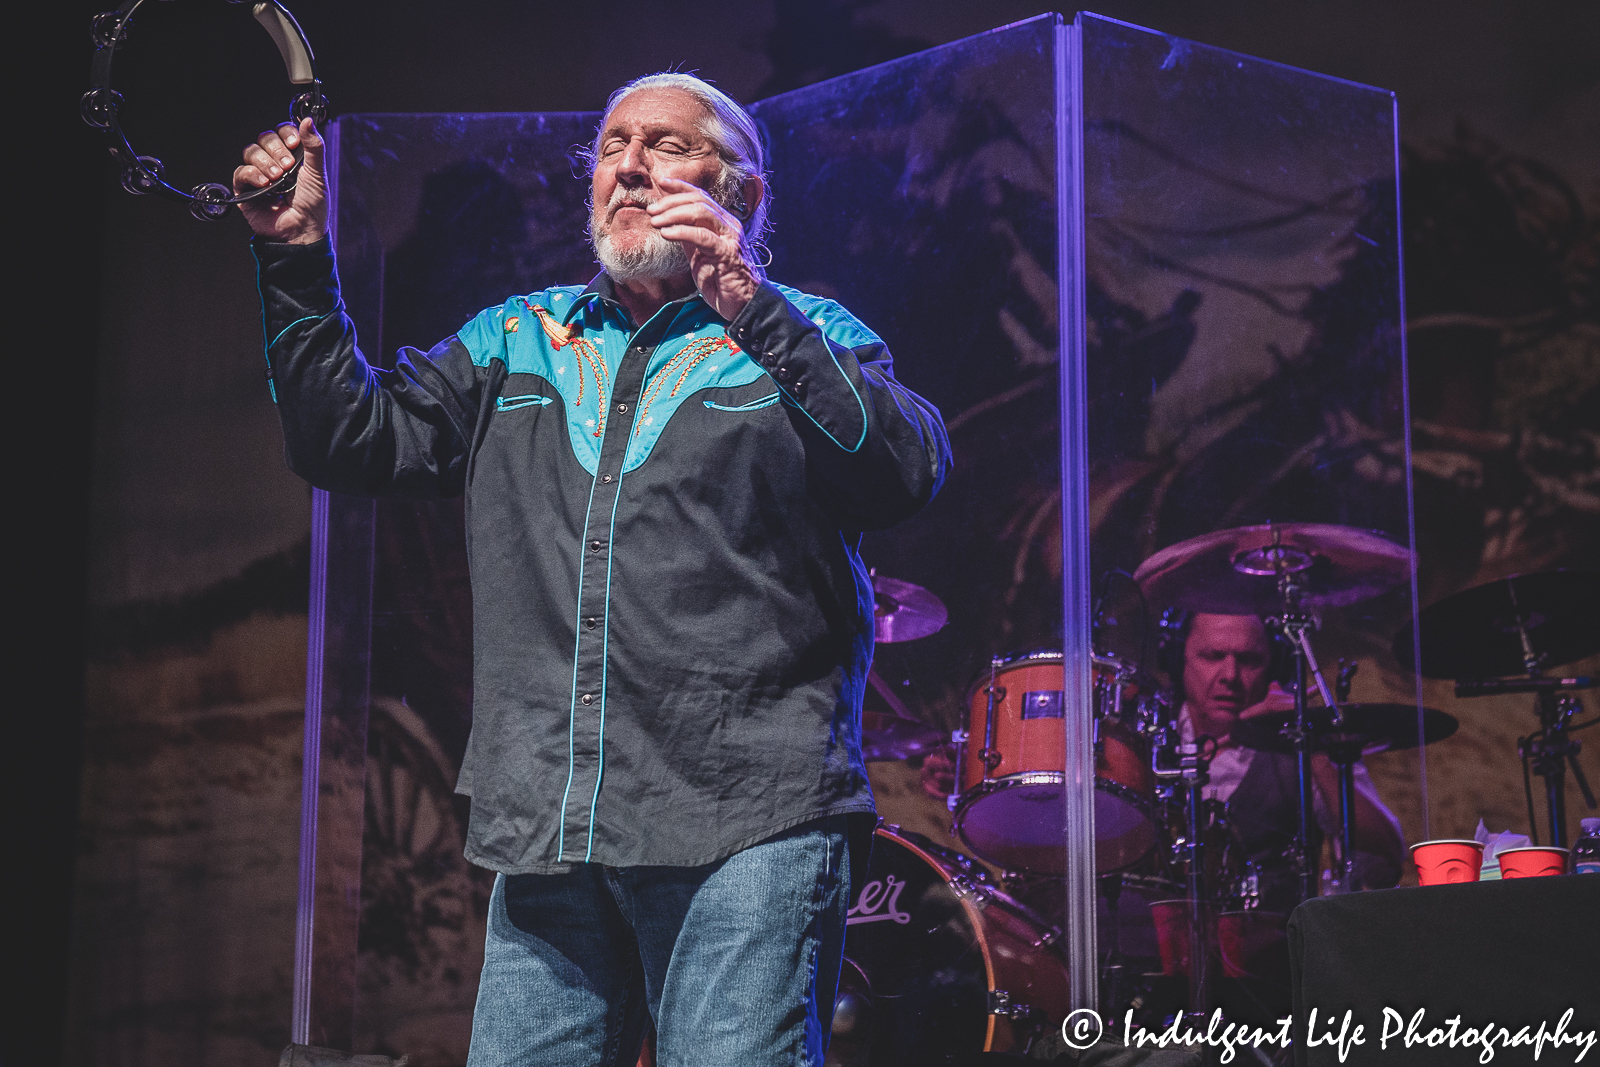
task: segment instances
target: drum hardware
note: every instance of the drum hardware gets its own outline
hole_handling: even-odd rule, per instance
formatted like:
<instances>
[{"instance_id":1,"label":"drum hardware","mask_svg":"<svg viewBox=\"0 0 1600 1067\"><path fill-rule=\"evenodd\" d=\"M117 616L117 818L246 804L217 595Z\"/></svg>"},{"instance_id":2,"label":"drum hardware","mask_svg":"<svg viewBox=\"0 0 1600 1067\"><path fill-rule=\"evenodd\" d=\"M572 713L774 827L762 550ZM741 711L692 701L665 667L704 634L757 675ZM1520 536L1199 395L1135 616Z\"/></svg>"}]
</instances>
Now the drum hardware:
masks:
<instances>
[{"instance_id":1,"label":"drum hardware","mask_svg":"<svg viewBox=\"0 0 1600 1067\"><path fill-rule=\"evenodd\" d=\"M1201 612L1256 615L1288 640L1293 660L1295 708L1292 727L1286 735L1295 753L1300 792L1293 860L1303 900L1319 892L1316 865L1310 851L1314 807L1310 760L1312 740L1307 724L1309 686L1314 683L1336 727L1341 726L1340 705L1323 676L1308 635L1320 625L1313 610L1350 605L1395 588L1410 578L1414 557L1408 549L1375 532L1328 524L1269 524L1265 526L1243 527L1202 535L1161 550L1142 563L1134 575L1149 602ZM1354 860L1346 849L1345 868Z\"/></svg>"},{"instance_id":2,"label":"drum hardware","mask_svg":"<svg viewBox=\"0 0 1600 1067\"><path fill-rule=\"evenodd\" d=\"M1590 809L1597 805L1576 757L1581 745L1569 736L1570 721L1578 706L1571 692L1593 686L1590 678L1547 678L1544 671L1600 651L1600 572L1559 570L1515 575L1458 592L1424 609L1396 635L1393 647L1403 663L1420 647L1419 669L1426 677L1455 679L1458 697L1518 692L1533 692L1540 729L1517 743L1523 763L1531 839L1539 843L1530 775L1544 778L1551 844L1563 846L1566 840L1565 775L1570 768ZM1485 678L1491 675L1514 675L1520 671L1525 677Z\"/></svg>"},{"instance_id":3,"label":"drum hardware","mask_svg":"<svg viewBox=\"0 0 1600 1067\"><path fill-rule=\"evenodd\" d=\"M1549 692L1566 692L1594 688L1600 680L1586 676L1573 677L1542 677L1462 680L1455 684L1455 695L1459 698L1511 694Z\"/></svg>"},{"instance_id":4,"label":"drum hardware","mask_svg":"<svg viewBox=\"0 0 1600 1067\"><path fill-rule=\"evenodd\" d=\"M1191 1010L1203 1013L1209 1010L1211 981L1208 930L1205 911L1208 901L1204 863L1204 846L1201 822L1204 810L1203 787L1209 780L1208 767L1211 748L1206 744L1207 739L1190 742L1180 742L1174 746L1178 759L1177 768L1162 768L1157 757L1152 755L1152 770L1157 776L1172 779L1174 785L1181 782L1187 794L1187 835L1183 845L1187 869L1186 897L1189 907L1190 966L1189 973L1189 1002Z\"/></svg>"},{"instance_id":5,"label":"drum hardware","mask_svg":"<svg viewBox=\"0 0 1600 1067\"><path fill-rule=\"evenodd\" d=\"M1251 911L1260 907L1260 882L1261 866L1255 862L1247 860L1245 864L1245 872L1236 884L1235 893L1242 910Z\"/></svg>"},{"instance_id":6,"label":"drum hardware","mask_svg":"<svg viewBox=\"0 0 1600 1067\"><path fill-rule=\"evenodd\" d=\"M957 770L964 765L965 747L969 738L968 731L964 729L956 729L951 732L950 740L955 750L954 762ZM961 793L958 780L956 787L946 799L946 805L949 812L954 813L960 805Z\"/></svg>"},{"instance_id":7,"label":"drum hardware","mask_svg":"<svg viewBox=\"0 0 1600 1067\"><path fill-rule=\"evenodd\" d=\"M1311 738L1307 722L1309 681L1313 679L1336 728L1343 725L1339 707L1320 670L1308 634L1320 625L1320 620L1305 609L1306 585L1315 558L1308 552L1282 545L1282 528L1273 528L1271 544L1235 557L1234 569L1250 576L1274 576L1281 607L1280 613L1264 620L1290 640L1294 672L1294 723L1289 736L1295 752L1299 790L1298 822L1293 863L1301 881L1301 899L1308 899L1319 894L1317 863L1310 853L1314 815L1314 797L1311 764ZM1350 822L1347 811L1344 823L1344 849L1341 862L1342 875L1347 878L1353 866L1353 855L1349 849ZM1342 790L1341 802L1354 800Z\"/></svg>"},{"instance_id":8,"label":"drum hardware","mask_svg":"<svg viewBox=\"0 0 1600 1067\"><path fill-rule=\"evenodd\" d=\"M1528 737L1518 739L1518 752L1523 762L1532 844L1539 844L1533 809L1530 772L1545 779L1552 841L1558 847L1565 847L1565 812L1564 779L1566 768L1570 766L1587 806L1594 810L1596 801L1576 756L1581 750L1581 742L1568 736L1569 721L1583 707L1576 696L1543 692L1537 698L1542 729Z\"/></svg>"},{"instance_id":9,"label":"drum hardware","mask_svg":"<svg viewBox=\"0 0 1600 1067\"><path fill-rule=\"evenodd\" d=\"M1353 872L1354 764L1366 754L1417 747L1417 710L1414 705L1387 703L1344 704L1336 716L1329 708L1310 708L1303 732L1289 712L1264 715L1240 722L1234 729L1233 739L1244 748L1281 753L1296 751L1302 739L1310 750L1326 753L1340 773L1341 864L1338 873L1342 885L1349 885ZM1423 708L1422 742L1427 745L1454 735L1459 725L1457 718L1436 709Z\"/></svg>"},{"instance_id":10,"label":"drum hardware","mask_svg":"<svg viewBox=\"0 0 1600 1067\"><path fill-rule=\"evenodd\" d=\"M981 909L987 906L992 898L992 894L988 889L977 884L964 874L956 874L947 881L951 891L958 899L971 903L975 907Z\"/></svg>"},{"instance_id":11,"label":"drum hardware","mask_svg":"<svg viewBox=\"0 0 1600 1067\"><path fill-rule=\"evenodd\" d=\"M1298 598L1296 585L1285 577L1280 583L1285 605L1284 613L1271 621L1291 640L1294 677L1294 722L1287 735L1295 753L1299 789L1298 824L1293 848L1292 863L1301 881L1301 899L1308 899L1319 894L1317 865L1310 853L1314 812L1314 797L1310 758L1310 734L1306 727L1308 666L1314 666L1306 631L1313 625L1312 617L1290 610ZM1330 701L1329 706L1337 717L1337 706ZM1318 672L1319 687L1326 691Z\"/></svg>"},{"instance_id":12,"label":"drum hardware","mask_svg":"<svg viewBox=\"0 0 1600 1067\"><path fill-rule=\"evenodd\" d=\"M1004 700L1007 694L1004 688L996 685L996 671L1004 661L998 657L991 659L989 684L984 691L987 697L987 711L985 717L985 733L983 746L977 755L985 768L983 776L986 780L1004 758L994 748L996 721L995 711L997 703Z\"/></svg>"},{"instance_id":13,"label":"drum hardware","mask_svg":"<svg viewBox=\"0 0 1600 1067\"><path fill-rule=\"evenodd\" d=\"M1014 1003L1010 991L997 989L989 991L988 998L988 1014L998 1017L1016 1019L1023 1019L1033 1014L1034 1010L1030 1005L1023 1003Z\"/></svg>"}]
</instances>

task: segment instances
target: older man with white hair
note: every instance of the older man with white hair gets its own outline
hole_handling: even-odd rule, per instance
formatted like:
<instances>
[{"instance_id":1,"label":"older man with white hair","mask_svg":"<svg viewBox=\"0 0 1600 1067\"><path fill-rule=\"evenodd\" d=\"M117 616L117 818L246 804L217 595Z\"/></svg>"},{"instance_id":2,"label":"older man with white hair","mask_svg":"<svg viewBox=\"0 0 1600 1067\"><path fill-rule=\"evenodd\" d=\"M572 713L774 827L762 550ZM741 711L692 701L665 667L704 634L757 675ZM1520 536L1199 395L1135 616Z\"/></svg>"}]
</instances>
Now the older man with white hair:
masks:
<instances>
[{"instance_id":1,"label":"older man with white hair","mask_svg":"<svg viewBox=\"0 0 1600 1067\"><path fill-rule=\"evenodd\" d=\"M836 303L767 282L755 251L768 215L763 153L752 119L728 96L690 74L659 74L630 83L611 97L591 150L591 239L603 271L586 287L551 287L493 305L427 353L403 348L393 372L368 365L342 308L327 233L321 139L309 121L261 135L234 176L241 191L276 181L301 146L305 164L291 196L242 206L256 235L269 363L292 469L318 486L351 494L467 497L474 610L474 724L458 788L472 798L467 857L496 871L470 1064L632 1064L648 1017L656 1022L658 1063L708 1065L820 1064L826 1046L854 870L860 875L874 812L860 747L860 703L872 648L873 589L857 550L861 533L909 517L934 495L951 461L939 413L896 381L883 341Z\"/></svg>"}]
</instances>

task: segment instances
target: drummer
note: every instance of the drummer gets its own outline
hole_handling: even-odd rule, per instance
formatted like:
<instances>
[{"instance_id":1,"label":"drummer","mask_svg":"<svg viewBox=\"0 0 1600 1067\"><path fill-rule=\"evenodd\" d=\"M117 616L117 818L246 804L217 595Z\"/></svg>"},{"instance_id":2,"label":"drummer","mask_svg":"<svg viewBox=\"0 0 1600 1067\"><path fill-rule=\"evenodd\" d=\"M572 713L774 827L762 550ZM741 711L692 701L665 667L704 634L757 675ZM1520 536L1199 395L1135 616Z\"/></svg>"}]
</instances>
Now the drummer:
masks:
<instances>
[{"instance_id":1,"label":"drummer","mask_svg":"<svg viewBox=\"0 0 1600 1067\"><path fill-rule=\"evenodd\" d=\"M1195 613L1180 631L1182 646L1181 666L1173 680L1180 702L1179 723L1184 741L1207 735L1217 742L1203 796L1226 803L1229 822L1248 859L1261 866L1261 907L1286 912L1297 901L1297 881L1284 854L1298 827L1298 777L1296 756L1243 748L1230 738L1237 723L1245 719L1294 710L1294 697L1271 678L1272 642L1260 619L1254 616ZM1383 888L1398 883L1405 851L1398 819L1381 801L1363 764L1354 764L1355 799L1353 817L1354 882L1357 888ZM1314 753L1311 762L1317 824L1337 841L1339 829L1339 772L1324 753Z\"/></svg>"}]
</instances>

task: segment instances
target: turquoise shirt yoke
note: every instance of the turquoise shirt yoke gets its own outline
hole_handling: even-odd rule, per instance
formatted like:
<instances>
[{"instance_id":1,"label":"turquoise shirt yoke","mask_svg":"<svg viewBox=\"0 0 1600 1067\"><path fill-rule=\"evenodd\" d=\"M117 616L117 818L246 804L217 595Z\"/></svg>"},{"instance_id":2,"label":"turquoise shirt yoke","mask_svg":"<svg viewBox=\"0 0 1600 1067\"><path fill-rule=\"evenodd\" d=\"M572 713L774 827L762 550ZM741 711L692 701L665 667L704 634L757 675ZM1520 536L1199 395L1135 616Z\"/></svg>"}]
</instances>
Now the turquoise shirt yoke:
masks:
<instances>
[{"instance_id":1,"label":"turquoise shirt yoke","mask_svg":"<svg viewBox=\"0 0 1600 1067\"><path fill-rule=\"evenodd\" d=\"M498 358L510 374L534 374L554 388L564 406L569 441L576 459L592 476L597 474L606 416L618 401L639 404L633 439L629 443L623 474L644 464L670 419L690 397L705 390L741 387L762 379L766 371L727 338L725 322L698 298L664 312L676 316L665 338L652 353L640 397L612 397L613 370L625 353L631 335L623 318L597 298L571 318L572 330L560 325L586 288L566 285L516 297L479 313L457 333L475 366L485 367ZM834 343L849 348L881 343L875 334L834 301L778 285L783 294ZM496 404L501 417L530 417L547 406L545 399L519 396ZM738 418L771 405L764 403L735 407L705 405Z\"/></svg>"}]
</instances>

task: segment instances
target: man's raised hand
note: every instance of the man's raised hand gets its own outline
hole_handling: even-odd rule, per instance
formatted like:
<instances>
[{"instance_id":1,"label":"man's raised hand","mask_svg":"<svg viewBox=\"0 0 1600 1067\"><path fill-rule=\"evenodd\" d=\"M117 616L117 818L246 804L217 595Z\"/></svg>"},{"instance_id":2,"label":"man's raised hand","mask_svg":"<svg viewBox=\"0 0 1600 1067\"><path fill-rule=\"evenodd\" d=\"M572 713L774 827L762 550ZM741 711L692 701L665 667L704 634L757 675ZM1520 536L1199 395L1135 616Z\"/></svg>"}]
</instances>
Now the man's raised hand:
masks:
<instances>
[{"instance_id":1,"label":"man's raised hand","mask_svg":"<svg viewBox=\"0 0 1600 1067\"><path fill-rule=\"evenodd\" d=\"M1239 719L1243 720L1295 710L1295 697L1274 680L1270 685L1262 701L1240 711Z\"/></svg>"},{"instance_id":2,"label":"man's raised hand","mask_svg":"<svg viewBox=\"0 0 1600 1067\"><path fill-rule=\"evenodd\" d=\"M320 240L326 232L328 219L327 186L324 173L324 142L308 116L298 126L288 123L261 134L255 143L243 150L244 163L234 171L233 188L236 194L246 193L269 185L283 177L293 163L293 148L304 147L304 158L292 193L281 197L264 197L240 203L240 210L255 233L267 239L294 244L309 244Z\"/></svg>"},{"instance_id":3,"label":"man's raised hand","mask_svg":"<svg viewBox=\"0 0 1600 1067\"><path fill-rule=\"evenodd\" d=\"M668 193L646 209L661 236L680 245L688 255L693 282L703 298L723 318L731 321L744 309L759 287L755 269L745 256L742 223L704 190L686 181L663 176L656 178L658 186Z\"/></svg>"}]
</instances>

